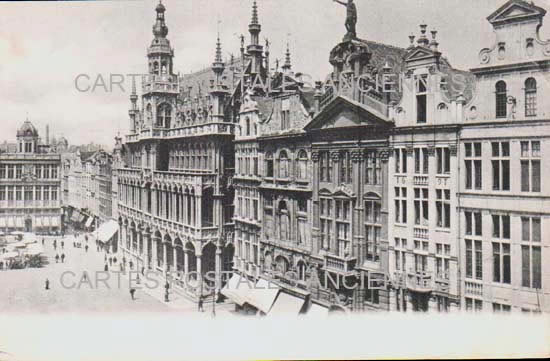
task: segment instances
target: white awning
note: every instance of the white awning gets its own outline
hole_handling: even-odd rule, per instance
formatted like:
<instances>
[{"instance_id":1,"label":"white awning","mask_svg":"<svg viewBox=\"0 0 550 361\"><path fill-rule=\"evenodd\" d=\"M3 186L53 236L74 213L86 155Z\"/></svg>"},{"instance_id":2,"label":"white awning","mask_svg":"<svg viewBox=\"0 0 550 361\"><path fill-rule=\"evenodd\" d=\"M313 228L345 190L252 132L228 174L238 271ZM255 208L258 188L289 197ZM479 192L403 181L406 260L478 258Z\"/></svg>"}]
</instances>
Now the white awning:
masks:
<instances>
[{"instance_id":1,"label":"white awning","mask_svg":"<svg viewBox=\"0 0 550 361\"><path fill-rule=\"evenodd\" d=\"M260 278L254 287L247 295L247 302L261 311L267 314L270 310L279 292L279 287L274 283L266 280L262 278Z\"/></svg>"},{"instance_id":2,"label":"white awning","mask_svg":"<svg viewBox=\"0 0 550 361\"><path fill-rule=\"evenodd\" d=\"M328 308L326 308L316 304L312 304L308 311L307 311L305 315L308 316L317 317L319 318L328 316Z\"/></svg>"},{"instance_id":3,"label":"white awning","mask_svg":"<svg viewBox=\"0 0 550 361\"><path fill-rule=\"evenodd\" d=\"M246 294L254 287L252 282L247 280L247 278L236 273L234 273L230 279L222 289L221 292L222 294L230 299L237 304L241 306L247 301Z\"/></svg>"},{"instance_id":4,"label":"white awning","mask_svg":"<svg viewBox=\"0 0 550 361\"><path fill-rule=\"evenodd\" d=\"M280 315L284 314L293 315L298 315L304 304L305 300L291 295L283 292L280 292L272 308L271 307L270 315Z\"/></svg>"},{"instance_id":5,"label":"white awning","mask_svg":"<svg viewBox=\"0 0 550 361\"><path fill-rule=\"evenodd\" d=\"M99 227L96 232L98 240L103 243L108 243L118 230L119 228L118 222L114 220L110 220Z\"/></svg>"}]
</instances>

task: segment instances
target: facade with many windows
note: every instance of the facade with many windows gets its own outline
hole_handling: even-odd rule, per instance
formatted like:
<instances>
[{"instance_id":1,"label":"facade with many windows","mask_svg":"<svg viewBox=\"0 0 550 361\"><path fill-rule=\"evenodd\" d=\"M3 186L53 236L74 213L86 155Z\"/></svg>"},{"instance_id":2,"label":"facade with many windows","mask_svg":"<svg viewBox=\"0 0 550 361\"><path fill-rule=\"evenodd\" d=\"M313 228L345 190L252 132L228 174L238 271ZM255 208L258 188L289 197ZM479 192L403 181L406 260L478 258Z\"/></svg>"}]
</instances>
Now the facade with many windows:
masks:
<instances>
[{"instance_id":1,"label":"facade with many windows","mask_svg":"<svg viewBox=\"0 0 550 361\"><path fill-rule=\"evenodd\" d=\"M0 154L0 229L4 232L18 231L33 232L55 232L61 230L61 203L62 199L61 184L60 155L47 152L48 148L42 146L36 129L27 119L17 132L17 152Z\"/></svg>"},{"instance_id":2,"label":"facade with many windows","mask_svg":"<svg viewBox=\"0 0 550 361\"><path fill-rule=\"evenodd\" d=\"M476 76L477 95L466 107L460 136L458 164L463 171L458 180L460 241L462 303L467 310L545 312L550 311L549 294L550 281L548 270L543 270L548 261L549 238L544 236L550 229L550 185L545 182L550 174L544 164L550 150L550 106L546 100L550 93L547 80L550 63L550 42L541 40L538 32L546 13L544 9L523 1L509 1L487 18L497 37L496 43L480 52L480 66L470 71Z\"/></svg>"},{"instance_id":3,"label":"facade with many windows","mask_svg":"<svg viewBox=\"0 0 550 361\"><path fill-rule=\"evenodd\" d=\"M210 70L177 78L172 72L172 51L166 38L164 6L158 5L154 41L149 51L150 73L145 79L139 108L135 91L131 97L131 129L124 146L118 144L120 168L116 171L119 216L124 252L137 260L135 264L165 271L172 269L186 273L196 271L196 282L185 286L188 295L201 295L204 270L229 270L262 286L269 280L276 291L262 293L258 288L235 294L232 276L220 292L246 311L268 313L293 302L296 314L315 307L346 312L371 310L455 312L461 310L520 311L550 311L550 279L544 267L549 245L544 233L550 227L548 174L543 165L550 146L550 110L543 101L550 91L544 79L550 68L550 42L540 40L538 32L546 11L522 0L509 0L488 18L498 38L493 47L480 51L480 66L467 72L454 68L440 51L436 32L421 24L419 36L410 35L410 45L404 48L363 40L350 33L329 54L332 71L325 83L309 84L293 69L288 48L282 68L270 66L269 40L264 46L259 44L260 27L257 4L254 0L248 47L241 37L241 56L237 65L225 67L218 38L215 60Z\"/></svg>"}]
</instances>

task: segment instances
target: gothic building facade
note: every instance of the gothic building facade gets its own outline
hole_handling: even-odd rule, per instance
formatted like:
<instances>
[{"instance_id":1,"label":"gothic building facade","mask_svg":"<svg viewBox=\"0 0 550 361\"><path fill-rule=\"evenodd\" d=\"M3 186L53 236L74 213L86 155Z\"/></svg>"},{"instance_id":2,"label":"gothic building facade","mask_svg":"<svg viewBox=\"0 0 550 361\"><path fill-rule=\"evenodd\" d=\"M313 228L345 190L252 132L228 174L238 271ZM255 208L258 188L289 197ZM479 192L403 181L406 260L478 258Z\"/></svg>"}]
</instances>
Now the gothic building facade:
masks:
<instances>
[{"instance_id":1,"label":"gothic building facade","mask_svg":"<svg viewBox=\"0 0 550 361\"><path fill-rule=\"evenodd\" d=\"M258 7L253 1L249 46L241 37L241 58L228 67L222 58L219 36L211 70L178 77L173 72L173 52L167 39L163 5L158 6L153 42L149 50L149 74L144 78L141 98L134 91L131 96L130 133L119 148L124 165L117 170L118 213L124 251L142 267L195 273L195 281L182 286L187 295L202 295L205 271L233 271L231 278L223 278L221 293L246 313L293 313L380 310L404 312L478 310L541 312L550 310L550 278L544 268L549 242L543 235L549 228L547 171L542 167L550 134L547 105L541 101L550 90L543 78L549 73L550 44L538 35L546 10L521 0L510 0L488 17L497 37L495 45L480 52L480 66L467 72L455 68L439 49L436 32L421 24L419 38L411 34L409 47L399 47L361 39L352 31L328 54L332 70L326 82L311 86L293 69L288 46L283 66L271 68L269 42L259 43L261 28ZM238 282L246 277L255 287Z\"/></svg>"}]
</instances>

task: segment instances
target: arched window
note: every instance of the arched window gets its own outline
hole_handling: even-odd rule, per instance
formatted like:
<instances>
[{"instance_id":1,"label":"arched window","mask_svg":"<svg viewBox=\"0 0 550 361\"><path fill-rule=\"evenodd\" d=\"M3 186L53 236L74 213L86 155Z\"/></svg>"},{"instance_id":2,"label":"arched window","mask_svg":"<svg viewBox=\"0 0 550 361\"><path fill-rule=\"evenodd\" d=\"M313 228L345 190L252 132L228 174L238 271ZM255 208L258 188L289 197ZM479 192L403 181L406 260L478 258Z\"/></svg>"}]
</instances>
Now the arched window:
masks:
<instances>
[{"instance_id":1,"label":"arched window","mask_svg":"<svg viewBox=\"0 0 550 361\"><path fill-rule=\"evenodd\" d=\"M308 158L307 153L305 150L301 150L298 154L297 164L297 168L298 178L301 179L306 179L308 178L307 169Z\"/></svg>"},{"instance_id":2,"label":"arched window","mask_svg":"<svg viewBox=\"0 0 550 361\"><path fill-rule=\"evenodd\" d=\"M279 154L279 177L281 178L285 178L289 177L289 159L286 151L282 150Z\"/></svg>"},{"instance_id":3,"label":"arched window","mask_svg":"<svg viewBox=\"0 0 550 361\"><path fill-rule=\"evenodd\" d=\"M274 175L274 171L273 156L271 152L267 152L265 158L266 169L265 171L266 177L273 177Z\"/></svg>"},{"instance_id":4,"label":"arched window","mask_svg":"<svg viewBox=\"0 0 550 361\"><path fill-rule=\"evenodd\" d=\"M285 201L280 201L278 209L278 225L280 240L285 241L290 241L290 229L289 214L286 203Z\"/></svg>"},{"instance_id":5,"label":"arched window","mask_svg":"<svg viewBox=\"0 0 550 361\"><path fill-rule=\"evenodd\" d=\"M502 118L507 116L507 87L505 82L504 81L500 81L496 83L496 117L498 118Z\"/></svg>"},{"instance_id":6,"label":"arched window","mask_svg":"<svg viewBox=\"0 0 550 361\"><path fill-rule=\"evenodd\" d=\"M537 84L535 78L528 78L525 82L525 116L536 116L537 100Z\"/></svg>"},{"instance_id":7,"label":"arched window","mask_svg":"<svg viewBox=\"0 0 550 361\"><path fill-rule=\"evenodd\" d=\"M172 110L170 105L165 103L162 104L157 107L157 126L160 127L170 128L171 120L171 112Z\"/></svg>"},{"instance_id":8,"label":"arched window","mask_svg":"<svg viewBox=\"0 0 550 361\"><path fill-rule=\"evenodd\" d=\"M304 281L305 281L306 273L306 265L303 261L299 261L297 266L298 270L298 274L299 280Z\"/></svg>"}]
</instances>

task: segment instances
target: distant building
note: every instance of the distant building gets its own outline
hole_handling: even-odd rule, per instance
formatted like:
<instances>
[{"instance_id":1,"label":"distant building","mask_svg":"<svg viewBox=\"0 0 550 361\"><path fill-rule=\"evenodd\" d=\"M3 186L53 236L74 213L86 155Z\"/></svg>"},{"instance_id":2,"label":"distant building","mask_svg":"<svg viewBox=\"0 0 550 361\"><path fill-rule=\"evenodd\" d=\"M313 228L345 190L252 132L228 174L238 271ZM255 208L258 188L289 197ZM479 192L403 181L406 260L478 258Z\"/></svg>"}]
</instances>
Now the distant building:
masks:
<instances>
[{"instance_id":1,"label":"distant building","mask_svg":"<svg viewBox=\"0 0 550 361\"><path fill-rule=\"evenodd\" d=\"M4 231L50 232L62 230L61 214L61 158L59 154L45 152L47 148L42 147L39 141L39 135L35 127L27 119L17 132L16 150L8 149L8 152L0 154L0 229Z\"/></svg>"}]
</instances>

